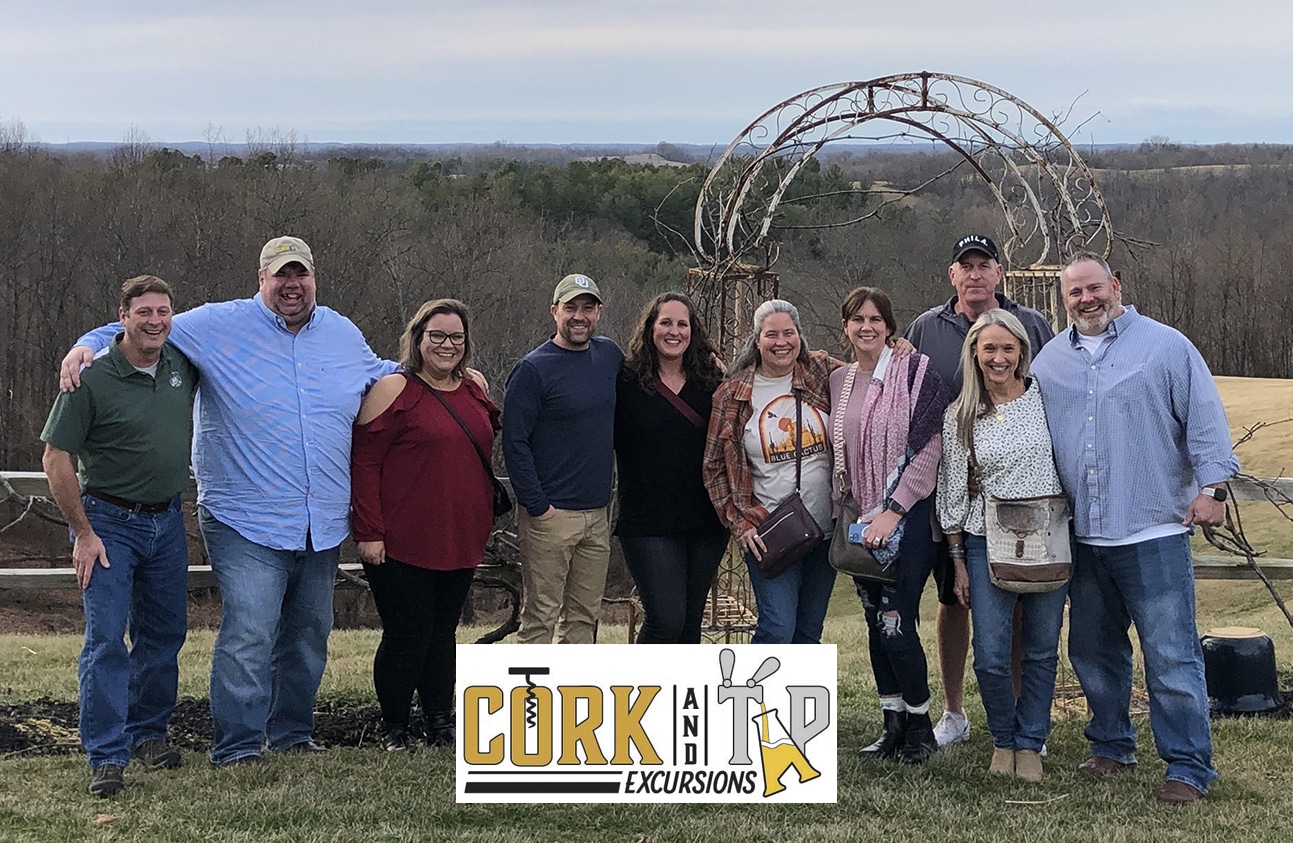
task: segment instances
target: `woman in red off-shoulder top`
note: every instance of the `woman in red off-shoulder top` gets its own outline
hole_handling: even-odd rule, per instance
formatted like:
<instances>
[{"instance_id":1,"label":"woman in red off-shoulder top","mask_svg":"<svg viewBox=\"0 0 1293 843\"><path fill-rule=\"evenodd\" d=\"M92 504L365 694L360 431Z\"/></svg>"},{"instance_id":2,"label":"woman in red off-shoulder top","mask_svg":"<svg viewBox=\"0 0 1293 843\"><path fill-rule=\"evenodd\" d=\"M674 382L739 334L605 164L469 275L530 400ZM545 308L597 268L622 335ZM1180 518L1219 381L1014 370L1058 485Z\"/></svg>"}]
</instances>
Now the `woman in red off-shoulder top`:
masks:
<instances>
[{"instance_id":1,"label":"woman in red off-shoulder top","mask_svg":"<svg viewBox=\"0 0 1293 843\"><path fill-rule=\"evenodd\" d=\"M389 751L412 751L415 745L409 722L414 691L420 698L427 742L433 746L454 744L453 705L456 631L462 607L493 527L493 486L472 442L473 438L488 459L499 424L499 410L465 371L470 357L469 317L465 304L446 299L424 303L400 337L403 372L380 379L364 399L355 428L352 449L352 531L384 630L374 661L374 684L382 713L384 745Z\"/></svg>"}]
</instances>

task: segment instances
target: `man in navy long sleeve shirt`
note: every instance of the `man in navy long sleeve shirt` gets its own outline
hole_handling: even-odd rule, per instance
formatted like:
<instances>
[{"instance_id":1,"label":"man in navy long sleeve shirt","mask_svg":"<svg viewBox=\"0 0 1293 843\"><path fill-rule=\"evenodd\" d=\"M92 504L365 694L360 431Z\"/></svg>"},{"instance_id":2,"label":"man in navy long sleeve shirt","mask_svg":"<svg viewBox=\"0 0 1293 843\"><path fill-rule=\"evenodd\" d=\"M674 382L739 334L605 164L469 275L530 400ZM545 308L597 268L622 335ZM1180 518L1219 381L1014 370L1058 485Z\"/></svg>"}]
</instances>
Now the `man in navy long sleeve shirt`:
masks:
<instances>
[{"instance_id":1,"label":"man in navy long sleeve shirt","mask_svg":"<svg viewBox=\"0 0 1293 843\"><path fill-rule=\"evenodd\" d=\"M604 590L610 551L608 509L612 480L615 381L624 355L613 341L594 335L602 309L601 294L592 279L579 274L566 276L555 288L551 310L557 327L556 335L518 361L507 380L503 416L503 454L519 505L518 530L522 554L524 595L518 639L519 643L592 643Z\"/></svg>"}]
</instances>

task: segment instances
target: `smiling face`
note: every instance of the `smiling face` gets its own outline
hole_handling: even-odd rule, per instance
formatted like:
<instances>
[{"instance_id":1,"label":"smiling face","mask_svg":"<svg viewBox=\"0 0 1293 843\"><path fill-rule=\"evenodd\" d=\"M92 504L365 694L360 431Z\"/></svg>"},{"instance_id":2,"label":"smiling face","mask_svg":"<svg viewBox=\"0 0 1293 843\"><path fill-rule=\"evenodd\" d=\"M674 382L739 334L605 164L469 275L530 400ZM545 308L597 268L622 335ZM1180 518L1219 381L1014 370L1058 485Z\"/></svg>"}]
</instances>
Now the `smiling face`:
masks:
<instances>
[{"instance_id":1,"label":"smiling face","mask_svg":"<svg viewBox=\"0 0 1293 843\"><path fill-rule=\"evenodd\" d=\"M1022 348L1019 339L1003 326L994 324L985 327L979 332L975 344L975 358L986 385L1000 389L1009 386L1013 381L1022 380L1019 370Z\"/></svg>"},{"instance_id":2,"label":"smiling face","mask_svg":"<svg viewBox=\"0 0 1293 843\"><path fill-rule=\"evenodd\" d=\"M263 270L259 276L259 288L263 302L269 309L282 318L290 330L296 331L308 321L314 309L316 288L314 277L309 269L299 262L290 262L271 274Z\"/></svg>"},{"instance_id":3,"label":"smiling face","mask_svg":"<svg viewBox=\"0 0 1293 843\"><path fill-rule=\"evenodd\" d=\"M984 253L976 250L972 250L967 252L949 267L948 274L952 285L956 290L958 302L957 311L976 315L997 306L995 295L995 291L1004 274L1001 264Z\"/></svg>"},{"instance_id":4,"label":"smiling face","mask_svg":"<svg viewBox=\"0 0 1293 843\"><path fill-rule=\"evenodd\" d=\"M1085 335L1098 335L1105 331L1111 321L1125 312L1121 302L1120 280L1109 277L1102 266L1093 260L1082 260L1065 268L1061 276L1061 282L1067 313L1079 332Z\"/></svg>"},{"instance_id":5,"label":"smiling face","mask_svg":"<svg viewBox=\"0 0 1293 843\"><path fill-rule=\"evenodd\" d=\"M602 310L602 304L592 294L581 294L568 301L552 304L551 309L557 328L555 339L556 344L569 350L582 350L586 348L595 332Z\"/></svg>"},{"instance_id":6,"label":"smiling face","mask_svg":"<svg viewBox=\"0 0 1293 843\"><path fill-rule=\"evenodd\" d=\"M688 307L681 302L670 300L660 305L652 330L652 340L659 359L663 361L674 361L681 360L690 344L691 334L691 322Z\"/></svg>"},{"instance_id":7,"label":"smiling face","mask_svg":"<svg viewBox=\"0 0 1293 843\"><path fill-rule=\"evenodd\" d=\"M125 344L140 355L151 359L156 357L169 335L172 325L172 311L170 297L164 293L150 292L131 298L127 308L119 309L119 320L122 324L125 335Z\"/></svg>"},{"instance_id":8,"label":"smiling face","mask_svg":"<svg viewBox=\"0 0 1293 843\"><path fill-rule=\"evenodd\" d=\"M857 359L875 361L887 342L890 333L888 324L874 302L868 299L853 313L845 324L845 333Z\"/></svg>"},{"instance_id":9,"label":"smiling face","mask_svg":"<svg viewBox=\"0 0 1293 843\"><path fill-rule=\"evenodd\" d=\"M423 359L422 373L436 380L444 380L450 378L465 354L466 336L462 319L456 313L437 313L430 317L425 324L419 342L419 349Z\"/></svg>"},{"instance_id":10,"label":"smiling face","mask_svg":"<svg viewBox=\"0 0 1293 843\"><path fill-rule=\"evenodd\" d=\"M761 326L758 341L758 348L760 355L759 373L767 377L781 377L791 372L799 355L801 344L800 336L794 321L789 314L782 312L774 312L764 319Z\"/></svg>"}]
</instances>

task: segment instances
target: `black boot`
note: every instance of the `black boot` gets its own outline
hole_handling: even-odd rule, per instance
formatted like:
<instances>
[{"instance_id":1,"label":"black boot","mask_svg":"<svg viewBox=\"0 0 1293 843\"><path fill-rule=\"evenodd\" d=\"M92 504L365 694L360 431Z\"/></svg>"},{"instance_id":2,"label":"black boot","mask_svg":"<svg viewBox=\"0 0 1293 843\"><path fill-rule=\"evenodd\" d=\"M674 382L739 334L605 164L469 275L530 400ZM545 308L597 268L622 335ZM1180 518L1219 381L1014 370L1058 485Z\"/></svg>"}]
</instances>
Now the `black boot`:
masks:
<instances>
[{"instance_id":1,"label":"black boot","mask_svg":"<svg viewBox=\"0 0 1293 843\"><path fill-rule=\"evenodd\" d=\"M859 757L892 760L896 758L903 744L907 725L907 716L905 711L883 709L883 731L876 741L858 751Z\"/></svg>"},{"instance_id":2,"label":"black boot","mask_svg":"<svg viewBox=\"0 0 1293 843\"><path fill-rule=\"evenodd\" d=\"M431 747L456 745L456 734L455 723L452 713L447 711L431 711L426 713L425 734L426 743Z\"/></svg>"},{"instance_id":3,"label":"black boot","mask_svg":"<svg viewBox=\"0 0 1293 843\"><path fill-rule=\"evenodd\" d=\"M921 764L926 762L938 748L930 718L927 712L920 714L907 714L904 740L898 757L903 764Z\"/></svg>"}]
</instances>

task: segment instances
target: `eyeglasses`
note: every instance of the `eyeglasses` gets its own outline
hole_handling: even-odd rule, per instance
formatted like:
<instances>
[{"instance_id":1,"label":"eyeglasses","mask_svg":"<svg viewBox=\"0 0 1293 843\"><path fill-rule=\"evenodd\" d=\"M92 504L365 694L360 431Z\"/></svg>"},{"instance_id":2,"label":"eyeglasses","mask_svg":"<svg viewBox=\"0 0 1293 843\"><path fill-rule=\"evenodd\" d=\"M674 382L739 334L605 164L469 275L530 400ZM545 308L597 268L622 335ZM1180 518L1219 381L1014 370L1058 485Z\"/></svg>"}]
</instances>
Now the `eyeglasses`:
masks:
<instances>
[{"instance_id":1,"label":"eyeglasses","mask_svg":"<svg viewBox=\"0 0 1293 843\"><path fill-rule=\"evenodd\" d=\"M466 342L466 334L463 332L447 333L439 330L424 331L425 337L434 345L443 345L447 342L458 347Z\"/></svg>"}]
</instances>

